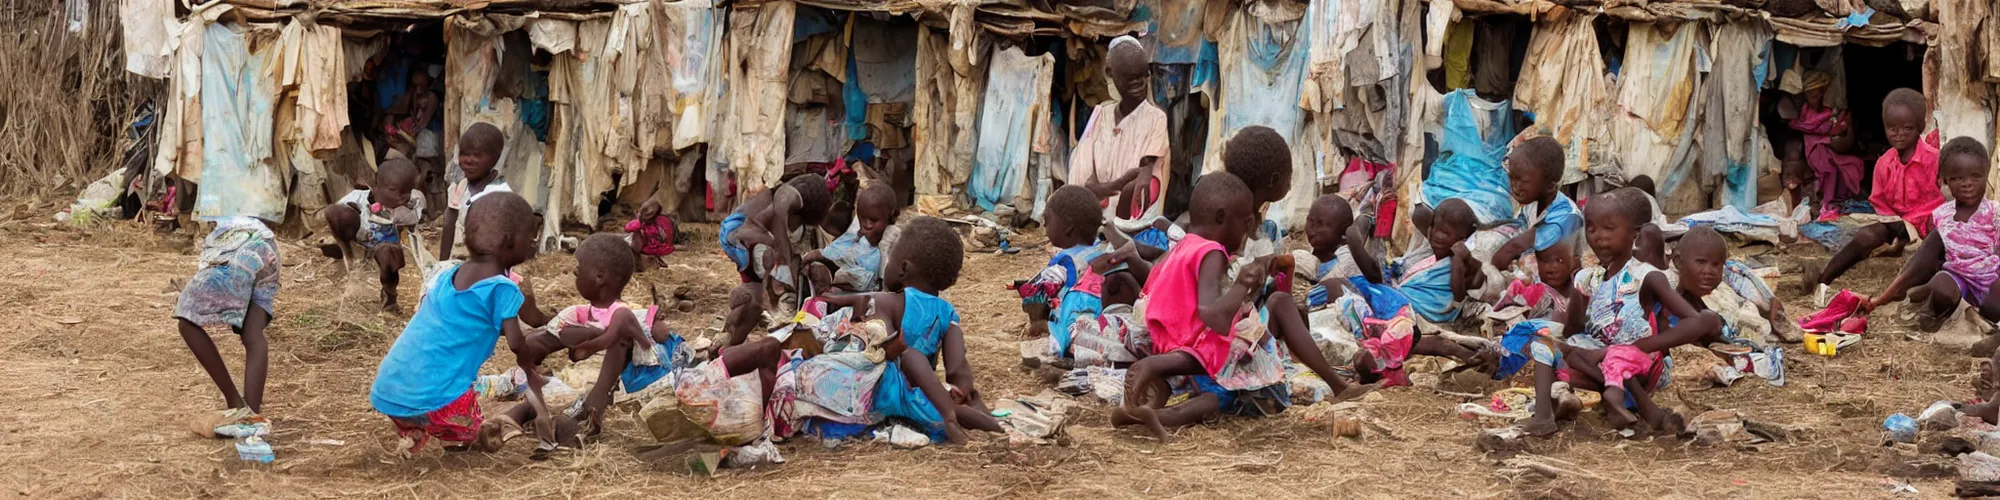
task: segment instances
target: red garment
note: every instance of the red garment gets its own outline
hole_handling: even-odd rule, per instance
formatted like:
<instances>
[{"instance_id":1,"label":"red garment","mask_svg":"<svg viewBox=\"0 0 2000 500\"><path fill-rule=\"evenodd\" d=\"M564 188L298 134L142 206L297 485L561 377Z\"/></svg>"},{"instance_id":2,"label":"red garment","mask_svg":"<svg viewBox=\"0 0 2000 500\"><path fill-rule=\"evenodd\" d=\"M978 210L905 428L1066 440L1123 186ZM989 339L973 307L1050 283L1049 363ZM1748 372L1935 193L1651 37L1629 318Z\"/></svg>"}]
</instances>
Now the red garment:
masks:
<instances>
[{"instance_id":1,"label":"red garment","mask_svg":"<svg viewBox=\"0 0 2000 500\"><path fill-rule=\"evenodd\" d=\"M1802 107L1799 116L1790 122L1790 126L1803 134L1806 160L1818 179L1821 195L1820 202L1823 212L1833 212L1840 201L1860 194L1864 163L1859 157L1834 151L1831 145L1832 138L1845 132L1848 127L1846 112L1828 107L1816 107L1809 104Z\"/></svg>"},{"instance_id":2,"label":"red garment","mask_svg":"<svg viewBox=\"0 0 2000 500\"><path fill-rule=\"evenodd\" d=\"M483 418L476 391L469 390L460 397L443 407L430 412L423 417L403 419L391 418L399 435L415 443L409 451L418 452L432 436L455 445L474 441L483 422Z\"/></svg>"},{"instance_id":3,"label":"red garment","mask_svg":"<svg viewBox=\"0 0 2000 500\"><path fill-rule=\"evenodd\" d=\"M1231 351L1230 338L1226 333L1213 331L1202 322L1198 315L1201 261L1208 255L1218 253L1227 262L1229 254L1222 244L1191 233L1171 248L1153 268L1142 291L1148 302L1143 316L1154 343L1155 352L1162 354L1183 350L1196 359L1210 376L1215 376L1222 368Z\"/></svg>"},{"instance_id":4,"label":"red garment","mask_svg":"<svg viewBox=\"0 0 2000 500\"><path fill-rule=\"evenodd\" d=\"M671 218L659 214L649 221L637 219L630 221L624 226L624 230L630 234L634 241L640 243L640 249L642 254L655 257L669 255L675 251L674 243L675 225Z\"/></svg>"},{"instance_id":5,"label":"red garment","mask_svg":"<svg viewBox=\"0 0 2000 500\"><path fill-rule=\"evenodd\" d=\"M1847 290L1841 290L1834 298L1830 300L1827 307L1799 319L1798 326L1803 330L1813 333L1837 332L1859 334L1864 331L1844 331L1843 323L1850 318L1864 318L1866 313L1861 311L1862 305L1862 297ZM1862 322L1856 330L1865 330L1865 322Z\"/></svg>"},{"instance_id":6,"label":"red garment","mask_svg":"<svg viewBox=\"0 0 2000 500\"><path fill-rule=\"evenodd\" d=\"M1913 238L1920 240L1927 236L1932 227L1931 213L1945 201L1938 179L1938 158L1940 145L1938 133L1934 130L1919 141L1908 163L1901 162L1898 151L1892 149L1883 153L1874 166L1873 192L1869 200L1877 214L1898 216L1913 226L1918 233Z\"/></svg>"}]
</instances>

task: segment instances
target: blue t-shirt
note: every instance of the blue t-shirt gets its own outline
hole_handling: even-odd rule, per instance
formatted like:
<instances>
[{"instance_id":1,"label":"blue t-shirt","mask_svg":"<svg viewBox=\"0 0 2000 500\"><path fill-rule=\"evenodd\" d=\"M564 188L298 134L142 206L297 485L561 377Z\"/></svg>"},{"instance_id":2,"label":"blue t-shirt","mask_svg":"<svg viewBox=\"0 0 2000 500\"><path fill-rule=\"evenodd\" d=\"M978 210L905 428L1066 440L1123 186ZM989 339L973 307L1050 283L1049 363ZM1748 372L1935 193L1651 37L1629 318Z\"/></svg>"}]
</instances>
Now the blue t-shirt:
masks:
<instances>
[{"instance_id":1,"label":"blue t-shirt","mask_svg":"<svg viewBox=\"0 0 2000 500\"><path fill-rule=\"evenodd\" d=\"M389 417L417 417L446 406L471 388L481 366L492 354L504 322L514 320L525 298L517 285L503 275L484 279L461 291L452 284L458 266L441 273L413 316L380 365L369 397L373 408Z\"/></svg>"},{"instance_id":2,"label":"blue t-shirt","mask_svg":"<svg viewBox=\"0 0 2000 500\"><path fill-rule=\"evenodd\" d=\"M1583 218L1580 211L1572 199L1561 193L1557 193L1549 206L1543 209L1539 223L1531 229L1535 232L1533 247L1535 251L1545 250L1580 230L1583 224ZM1524 210L1517 214L1516 222L1526 228L1529 221L1529 215Z\"/></svg>"}]
</instances>

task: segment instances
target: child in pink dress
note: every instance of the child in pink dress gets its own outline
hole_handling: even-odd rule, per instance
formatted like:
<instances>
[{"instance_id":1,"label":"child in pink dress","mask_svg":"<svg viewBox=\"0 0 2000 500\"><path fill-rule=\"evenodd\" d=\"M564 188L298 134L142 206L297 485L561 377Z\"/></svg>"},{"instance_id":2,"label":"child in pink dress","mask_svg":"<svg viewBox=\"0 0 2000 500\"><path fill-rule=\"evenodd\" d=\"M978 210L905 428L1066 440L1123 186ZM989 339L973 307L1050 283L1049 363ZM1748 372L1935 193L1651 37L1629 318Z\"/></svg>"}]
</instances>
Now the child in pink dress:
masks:
<instances>
[{"instance_id":1,"label":"child in pink dress","mask_svg":"<svg viewBox=\"0 0 2000 500\"><path fill-rule=\"evenodd\" d=\"M1865 165L1861 158L1841 151L1840 145L1852 145L1850 115L1846 110L1838 109L1822 104L1825 91L1831 80L1824 72L1809 72L1806 77L1804 95L1806 102L1802 105L1798 115L1789 125L1804 136L1803 155L1817 179L1821 220L1828 220L1839 215L1837 207L1841 201L1860 195Z\"/></svg>"},{"instance_id":2,"label":"child in pink dress","mask_svg":"<svg viewBox=\"0 0 2000 500\"><path fill-rule=\"evenodd\" d=\"M1935 228L1884 292L1866 302L1870 309L1907 296L1912 302L1925 305L1918 312L1918 326L1927 331L1936 331L1961 301L1976 308L1981 318L1989 322L2000 320L2000 299L1989 293L2000 276L2000 227L2000 204L1986 198L1989 152L1975 139L1960 136L1947 143L1940 154L1940 179L1951 195L1953 203L1940 205L1928 217Z\"/></svg>"}]
</instances>

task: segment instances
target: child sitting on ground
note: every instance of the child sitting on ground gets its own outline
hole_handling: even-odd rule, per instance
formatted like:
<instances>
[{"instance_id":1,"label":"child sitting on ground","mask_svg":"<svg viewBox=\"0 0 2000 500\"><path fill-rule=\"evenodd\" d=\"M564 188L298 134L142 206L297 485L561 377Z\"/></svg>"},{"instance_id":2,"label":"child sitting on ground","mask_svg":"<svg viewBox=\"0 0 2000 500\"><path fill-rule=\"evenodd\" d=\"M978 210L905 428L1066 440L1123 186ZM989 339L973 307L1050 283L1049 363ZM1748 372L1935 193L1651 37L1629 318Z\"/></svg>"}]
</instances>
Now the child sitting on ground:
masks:
<instances>
[{"instance_id":1,"label":"child sitting on ground","mask_svg":"<svg viewBox=\"0 0 2000 500\"><path fill-rule=\"evenodd\" d=\"M1907 296L1917 308L1917 323L1920 329L1934 333L1961 303L1970 305L1985 322L2000 321L2000 294L1990 294L1996 277L2000 277L2000 203L1987 199L1989 152L1973 138L1958 136L1945 145L1940 156L1941 167L1939 179L1952 197L1952 203L1940 205L1927 217L1936 227L1886 289L1865 303L1872 309ZM1991 342L1983 341L1981 350L1992 350ZM1987 352L1973 352L1983 358Z\"/></svg>"},{"instance_id":2,"label":"child sitting on ground","mask_svg":"<svg viewBox=\"0 0 2000 500\"><path fill-rule=\"evenodd\" d=\"M676 225L673 219L663 214L661 206L657 199L648 198L641 206L637 216L623 227L628 234L625 238L632 251L638 258L640 271L656 266L665 266L665 257L675 252Z\"/></svg>"},{"instance_id":3,"label":"child sitting on ground","mask_svg":"<svg viewBox=\"0 0 2000 500\"><path fill-rule=\"evenodd\" d=\"M1349 236L1352 256L1367 282L1389 288L1367 287L1361 291L1368 295L1383 290L1391 291L1407 302L1422 320L1443 330L1461 332L1468 328L1463 325L1474 320L1482 321L1486 305L1469 299L1470 291L1483 287L1486 276L1481 270L1482 266L1465 243L1474 230L1475 217L1469 205L1459 199L1448 199L1437 207L1426 235L1427 245L1413 250L1396 262L1398 273L1387 274L1374 256L1360 247L1362 240L1357 233Z\"/></svg>"},{"instance_id":4,"label":"child sitting on ground","mask_svg":"<svg viewBox=\"0 0 2000 500\"><path fill-rule=\"evenodd\" d=\"M1939 137L1936 131L1924 133L1930 110L1925 97L1917 91L1904 88L1892 91L1883 102L1883 122L1886 136L1891 147L1876 161L1869 200L1877 214L1864 217L1879 222L1857 230L1850 241L1836 252L1816 274L1809 267L1802 277L1814 279L1807 287L1813 294L1815 307L1825 307L1830 284L1882 246L1890 245L1893 254L1901 254L1904 242L1926 239L1934 224L1933 213L1946 203L1938 187L1939 173Z\"/></svg>"},{"instance_id":5,"label":"child sitting on ground","mask_svg":"<svg viewBox=\"0 0 2000 500\"><path fill-rule=\"evenodd\" d=\"M1487 319L1496 323L1494 331L1505 332L1521 321L1535 319L1559 321L1567 317L1568 295L1575 274L1582 264L1579 252L1580 233L1574 233L1545 248L1535 251L1536 274L1532 277L1519 277L1509 283L1507 288L1492 306L1492 311L1487 314Z\"/></svg>"},{"instance_id":6,"label":"child sitting on ground","mask_svg":"<svg viewBox=\"0 0 2000 500\"><path fill-rule=\"evenodd\" d=\"M462 218L472 203L493 193L512 192L511 187L495 167L505 147L505 137L499 129L485 122L478 122L468 126L458 142L457 166L464 176L448 188L448 203L442 219L441 241L438 251L444 253L443 259L463 259L469 256L465 238L466 226ZM527 217L533 218L532 211ZM427 276L431 270L425 269Z\"/></svg>"},{"instance_id":7,"label":"child sitting on ground","mask_svg":"<svg viewBox=\"0 0 2000 500\"><path fill-rule=\"evenodd\" d=\"M1059 249L1050 259L1048 265L1030 279L1015 288L1022 298L1022 308L1029 318L1027 334L1032 338L1050 337L1050 353L1058 358L1070 357L1070 328L1077 318L1097 316L1101 308L1101 286L1105 278L1090 266L1090 262L1106 252L1095 240L1103 217L1096 197L1085 187L1070 185L1058 189L1049 196L1045 211L1045 225L1051 246Z\"/></svg>"},{"instance_id":8,"label":"child sitting on ground","mask_svg":"<svg viewBox=\"0 0 2000 500\"><path fill-rule=\"evenodd\" d=\"M406 253L401 244L401 231L414 228L425 208L425 200L420 190L416 189L418 178L416 167L409 160L394 159L383 162L378 169L371 189L356 189L322 211L322 215L334 237L335 243L320 246L323 253L344 263L356 255L351 247L357 244L377 264L382 293L383 309L397 311L397 287L400 281L400 270L406 266Z\"/></svg>"},{"instance_id":9,"label":"child sitting on ground","mask_svg":"<svg viewBox=\"0 0 2000 500\"><path fill-rule=\"evenodd\" d=\"M1501 269L1511 267L1522 255L1547 249L1580 230L1583 223L1581 212L1570 198L1557 190L1564 168L1564 155L1560 144L1553 138L1542 136L1528 139L1514 146L1504 162L1508 173L1511 196L1519 206L1515 223L1520 226L1518 234L1497 249L1491 259L1491 264Z\"/></svg>"},{"instance_id":10,"label":"child sitting on ground","mask_svg":"<svg viewBox=\"0 0 2000 500\"><path fill-rule=\"evenodd\" d=\"M736 266L743 283L731 292L730 320L725 323L729 338L726 345L740 345L754 326L763 309L776 305L777 301L798 290L797 275L799 256L792 247L794 233L823 223L833 201L824 178L815 174L804 174L750 197L719 225L719 238L722 251Z\"/></svg>"},{"instance_id":11,"label":"child sitting on ground","mask_svg":"<svg viewBox=\"0 0 2000 500\"><path fill-rule=\"evenodd\" d=\"M1595 197L1585 208L1587 241L1602 265L1582 270L1573 281L1567 317L1561 330L1568 337L1560 342L1550 337L1510 340L1509 345L1523 345L1536 367L1536 392L1533 417L1524 423L1523 430L1534 436L1547 436L1557 431L1553 387L1559 377L1578 388L1603 391L1605 414L1612 425L1622 429L1643 422L1655 428L1678 430L1667 413L1652 404L1649 396L1661 379L1665 366L1663 358L1668 348L1720 337L1721 318L1713 312L1696 310L1675 288L1663 272L1632 257L1638 230L1649 216L1642 193L1634 188L1622 188ZM1655 331L1656 310L1681 318L1675 325ZM1628 392L1640 410L1644 420L1625 409Z\"/></svg>"},{"instance_id":12,"label":"child sitting on ground","mask_svg":"<svg viewBox=\"0 0 2000 500\"><path fill-rule=\"evenodd\" d=\"M281 263L275 236L260 219L239 216L220 219L211 233L204 240L194 276L181 289L174 312L180 334L224 398L226 410L195 422L193 431L200 435L242 438L269 435L269 421L261 414L268 362L268 343L264 331L274 316ZM227 325L238 334L245 350L245 380L240 393L205 326Z\"/></svg>"},{"instance_id":13,"label":"child sitting on ground","mask_svg":"<svg viewBox=\"0 0 2000 500\"><path fill-rule=\"evenodd\" d=\"M1862 194L1861 188L1864 165L1863 159L1847 152L1852 148L1853 138L1850 115L1847 111L1825 105L1823 99L1832 78L1824 72L1807 71L1803 91L1804 102L1800 108L1798 116L1789 122L1789 126L1803 136L1802 156L1816 178L1819 196L1820 221L1831 220L1839 216L1839 206L1841 202Z\"/></svg>"},{"instance_id":14,"label":"child sitting on ground","mask_svg":"<svg viewBox=\"0 0 2000 500\"><path fill-rule=\"evenodd\" d=\"M899 240L901 231L895 225L898 214L896 193L888 184L877 182L862 188L856 195L852 224L843 228L844 232L824 248L806 254L802 260L807 263L808 275L816 286L839 292L870 292L881 290L881 268L884 255Z\"/></svg>"},{"instance_id":15,"label":"child sitting on ground","mask_svg":"<svg viewBox=\"0 0 2000 500\"><path fill-rule=\"evenodd\" d=\"M468 261L449 267L430 280L416 312L383 359L370 392L371 407L391 419L400 437L399 452L405 456L417 452L433 437L446 442L447 449L462 448L475 443L484 422L473 386L481 365L492 355L495 338L505 337L518 362L531 380L531 387L540 387L540 374L531 362L527 341L516 318L526 300L519 285L505 276L506 270L531 259L536 253L532 208L518 195L500 192L473 206L467 219L467 244L473 254ZM543 442L537 449L554 449L554 442ZM531 392L530 401L540 405L540 394Z\"/></svg>"},{"instance_id":16,"label":"child sitting on ground","mask_svg":"<svg viewBox=\"0 0 2000 500\"><path fill-rule=\"evenodd\" d=\"M1121 249L1110 264L1130 264L1149 275L1143 289L1146 304L1140 308L1153 346L1153 354L1131 365L1126 381L1124 406L1113 410L1112 423L1119 426L1142 425L1156 438L1166 441L1168 428L1180 428L1223 414L1254 416L1280 412L1291 397L1281 384L1284 371L1268 332L1283 340L1294 356L1330 384L1341 400L1361 395L1367 387L1351 387L1329 367L1303 327L1303 318L1287 291L1272 295L1268 315L1272 328L1254 314L1253 294L1264 289L1272 260L1260 260L1240 268L1231 285L1224 285L1232 253L1241 248L1248 228L1243 222L1253 217L1252 192L1241 180L1226 172L1201 176L1193 191L1188 236L1169 251L1157 265L1148 265L1130 249ZM1166 408L1168 377L1189 376L1197 393L1181 404ZM1265 394L1276 387L1278 395Z\"/></svg>"},{"instance_id":17,"label":"child sitting on ground","mask_svg":"<svg viewBox=\"0 0 2000 500\"><path fill-rule=\"evenodd\" d=\"M894 338L886 343L887 366L875 388L872 413L881 417L907 420L935 441L966 442L965 428L1004 433L974 386L972 367L965 356L964 337L955 306L938 295L958 282L963 263L963 244L956 232L940 219L919 216L903 228L903 241L893 248L884 267L884 292L831 297L826 299L830 307L851 307L867 311L867 321L879 321ZM942 385L935 372L941 363L945 373Z\"/></svg>"}]
</instances>

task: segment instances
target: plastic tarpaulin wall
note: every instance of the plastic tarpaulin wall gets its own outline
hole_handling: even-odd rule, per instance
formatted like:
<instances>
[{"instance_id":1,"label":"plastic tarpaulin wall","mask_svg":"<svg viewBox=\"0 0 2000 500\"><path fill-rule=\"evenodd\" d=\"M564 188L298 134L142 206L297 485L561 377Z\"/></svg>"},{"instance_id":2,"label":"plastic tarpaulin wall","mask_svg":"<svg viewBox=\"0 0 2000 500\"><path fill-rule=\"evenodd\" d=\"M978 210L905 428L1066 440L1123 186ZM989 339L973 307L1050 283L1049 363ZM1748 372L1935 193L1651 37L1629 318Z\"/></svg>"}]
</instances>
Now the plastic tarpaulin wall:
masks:
<instances>
[{"instance_id":1,"label":"plastic tarpaulin wall","mask_svg":"<svg viewBox=\"0 0 2000 500\"><path fill-rule=\"evenodd\" d=\"M796 6L792 1L774 1L760 4L754 8L739 5L730 15L726 41L728 60L725 116L718 142L711 144L711 156L721 151L724 164L734 171L739 190L748 193L776 185L782 175L785 143L786 88Z\"/></svg>"},{"instance_id":2,"label":"plastic tarpaulin wall","mask_svg":"<svg viewBox=\"0 0 2000 500\"><path fill-rule=\"evenodd\" d=\"M1618 104L1611 131L1618 140L1617 148L1621 150L1619 179L1628 179L1645 174L1655 180L1662 196L1675 191L1683 175L1664 175L1686 164L1684 146L1691 144L1693 128L1691 110L1696 85L1695 62L1699 33L1704 31L1698 23L1681 23L1678 28L1664 32L1665 26L1653 24L1634 24L1630 30L1622 68Z\"/></svg>"},{"instance_id":3,"label":"plastic tarpaulin wall","mask_svg":"<svg viewBox=\"0 0 2000 500\"><path fill-rule=\"evenodd\" d=\"M977 129L978 137L971 176L966 188L971 200L981 209L992 211L999 205L1016 203L1014 199L1022 190L1036 130L1046 124L1048 94L1053 76L1054 56L1047 54L1029 57L1018 48L1011 47L995 52L989 60L990 71Z\"/></svg>"},{"instance_id":4,"label":"plastic tarpaulin wall","mask_svg":"<svg viewBox=\"0 0 2000 500\"><path fill-rule=\"evenodd\" d=\"M677 2L661 4L664 20L659 23L665 34L661 48L671 75L671 112L675 115L672 148L683 149L710 141L710 130L716 120L717 102L722 84L719 52L723 31L720 26L725 12L706 0L684 0Z\"/></svg>"},{"instance_id":5,"label":"plastic tarpaulin wall","mask_svg":"<svg viewBox=\"0 0 2000 500\"><path fill-rule=\"evenodd\" d=\"M270 221L283 221L287 202L286 176L271 166L274 105L278 92L278 75L274 73L276 45L268 42L251 44L246 36L272 36L276 33L240 32L231 25L209 24L202 34L201 84L202 158L201 187L194 205L197 217L251 216Z\"/></svg>"},{"instance_id":6,"label":"plastic tarpaulin wall","mask_svg":"<svg viewBox=\"0 0 2000 500\"><path fill-rule=\"evenodd\" d=\"M1448 198L1460 198L1472 208L1481 227L1513 219L1514 208L1509 189L1507 174L1501 162L1514 135L1507 103L1474 102L1473 89L1461 89L1445 95L1443 99L1443 125L1437 137L1440 155L1431 165L1431 172L1422 185L1423 200L1433 208Z\"/></svg>"},{"instance_id":7,"label":"plastic tarpaulin wall","mask_svg":"<svg viewBox=\"0 0 2000 500\"><path fill-rule=\"evenodd\" d=\"M1538 132L1556 139L1563 144L1566 156L1566 167L1562 182L1566 184L1582 181L1597 157L1609 157L1615 148L1609 133L1609 101L1610 89L1594 26L1595 16L1562 10L1537 22L1534 28L1520 80L1517 84L1514 102L1515 108L1535 114Z\"/></svg>"},{"instance_id":8,"label":"plastic tarpaulin wall","mask_svg":"<svg viewBox=\"0 0 2000 500\"><path fill-rule=\"evenodd\" d=\"M1310 24L1302 20L1304 12L1276 13L1260 18L1240 9L1231 15L1230 28L1219 41L1219 64L1220 104L1211 111L1215 116L1209 140L1208 158L1203 164L1204 173L1222 170L1220 146L1237 131L1248 126L1260 125L1272 128L1296 148L1305 113L1298 105L1305 73L1307 50L1305 42L1310 32Z\"/></svg>"}]
</instances>

